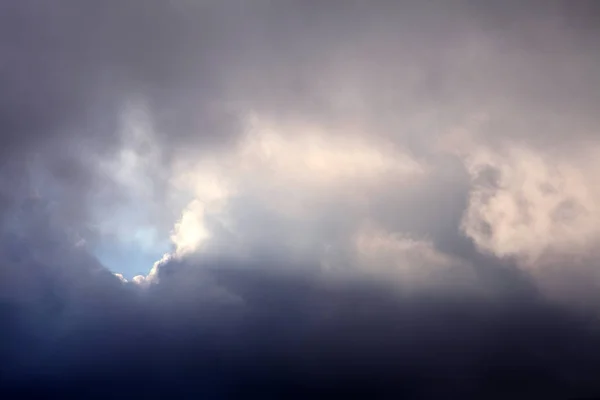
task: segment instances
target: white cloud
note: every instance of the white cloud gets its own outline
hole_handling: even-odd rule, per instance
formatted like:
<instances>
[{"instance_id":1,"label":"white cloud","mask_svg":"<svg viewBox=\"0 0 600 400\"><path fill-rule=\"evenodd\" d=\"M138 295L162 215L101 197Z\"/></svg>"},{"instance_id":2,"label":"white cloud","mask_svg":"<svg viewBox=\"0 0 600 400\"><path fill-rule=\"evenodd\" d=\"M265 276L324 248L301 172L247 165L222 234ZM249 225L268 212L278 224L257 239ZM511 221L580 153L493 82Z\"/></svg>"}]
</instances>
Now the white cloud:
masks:
<instances>
[{"instance_id":1,"label":"white cloud","mask_svg":"<svg viewBox=\"0 0 600 400\"><path fill-rule=\"evenodd\" d=\"M308 249L303 242L310 242L320 235L321 226L317 223L307 223L323 212L323 204L358 205L354 208L368 209L368 197L372 188L383 185L390 178L407 181L426 174L427 168L405 151L377 137L372 138L352 127L326 127L315 124L273 120L253 115L248 120L245 133L237 145L228 152L204 156L198 160L180 160L171 181L173 190L191 194L191 201L184 207L170 237L176 247L175 254L183 255L202 250L212 239L217 240L207 223L208 218L216 220L239 240L238 247L251 251L265 235L240 224L248 224L248 218L240 218L240 208L228 207L233 199L247 198L245 210L254 213L251 203L260 204L269 215L269 221L252 219L253 223L262 224L259 229L263 232L279 231L268 238L272 247L282 246L291 249ZM361 215L355 214L347 217L361 219ZM269 224L282 224L276 227Z\"/></svg>"},{"instance_id":2,"label":"white cloud","mask_svg":"<svg viewBox=\"0 0 600 400\"><path fill-rule=\"evenodd\" d=\"M491 253L499 257L517 257L521 263L532 266L538 264L549 254L573 254L590 249L600 238L600 188L595 179L600 166L597 161L600 154L599 148L581 149L577 157L546 153L522 144L512 143L501 147L492 147L484 145L472 145L461 155L472 182L468 206L462 221L462 229L476 244L483 251Z\"/></svg>"},{"instance_id":3,"label":"white cloud","mask_svg":"<svg viewBox=\"0 0 600 400\"><path fill-rule=\"evenodd\" d=\"M259 170L271 174L273 178L280 177L298 185L342 184L351 181L379 178L383 174L399 174L407 177L425 172L423 166L407 154L396 150L390 144L378 139L369 139L369 133L360 131L352 127L337 127L330 130L310 123L277 123L253 115L248 122L248 132L242 143L240 160L244 170Z\"/></svg>"},{"instance_id":4,"label":"white cloud","mask_svg":"<svg viewBox=\"0 0 600 400\"><path fill-rule=\"evenodd\" d=\"M160 267L166 264L173 259L173 255L169 254L164 254L161 259L155 262L149 272L146 276L138 275L132 278L132 282L139 285L146 285L154 283L157 283L159 278L158 275Z\"/></svg>"},{"instance_id":5,"label":"white cloud","mask_svg":"<svg viewBox=\"0 0 600 400\"><path fill-rule=\"evenodd\" d=\"M181 217L176 223L170 238L176 247L175 254L182 255L195 251L204 242L210 238L210 233L204 222L205 206L199 199L194 199L183 211Z\"/></svg>"}]
</instances>

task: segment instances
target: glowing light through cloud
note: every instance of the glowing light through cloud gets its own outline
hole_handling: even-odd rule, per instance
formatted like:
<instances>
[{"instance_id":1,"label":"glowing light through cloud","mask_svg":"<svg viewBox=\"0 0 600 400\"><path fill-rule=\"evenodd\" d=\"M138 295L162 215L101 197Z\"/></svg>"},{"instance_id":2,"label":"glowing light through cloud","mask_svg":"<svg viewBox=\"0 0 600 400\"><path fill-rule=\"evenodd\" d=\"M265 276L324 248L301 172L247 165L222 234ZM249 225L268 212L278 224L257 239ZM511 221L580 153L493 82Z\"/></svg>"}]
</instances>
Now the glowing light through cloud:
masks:
<instances>
[{"instance_id":1,"label":"glowing light through cloud","mask_svg":"<svg viewBox=\"0 0 600 400\"><path fill-rule=\"evenodd\" d=\"M190 194L193 198L183 209L172 231L170 238L175 247L174 256L179 257L202 250L213 240L218 240L207 224L207 218L215 218L238 238L238 249L257 239L250 237L239 237L240 215L229 206L232 200L243 197L255 199L266 206L275 223L281 223L287 219L298 220L288 227L284 236L270 238L291 249L302 249L304 239L319 234L319 226L300 228L308 213L320 208L324 197L363 204L370 188L380 185L388 176L409 180L426 173L426 168L407 153L378 140L370 142L366 136L346 130L344 135L336 135L317 125L305 123L274 123L253 114L248 120L246 132L232 151L213 155L206 155L197 161L187 160L181 161L171 179L173 190ZM264 226L268 231L272 226Z\"/></svg>"}]
</instances>

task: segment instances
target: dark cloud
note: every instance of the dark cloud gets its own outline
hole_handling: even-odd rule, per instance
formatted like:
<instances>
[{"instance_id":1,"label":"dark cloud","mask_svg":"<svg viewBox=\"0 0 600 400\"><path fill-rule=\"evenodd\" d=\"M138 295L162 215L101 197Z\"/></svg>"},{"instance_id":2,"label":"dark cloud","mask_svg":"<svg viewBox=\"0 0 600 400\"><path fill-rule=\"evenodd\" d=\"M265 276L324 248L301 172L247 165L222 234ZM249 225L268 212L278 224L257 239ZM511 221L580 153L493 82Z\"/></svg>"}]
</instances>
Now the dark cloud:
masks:
<instances>
[{"instance_id":1,"label":"dark cloud","mask_svg":"<svg viewBox=\"0 0 600 400\"><path fill-rule=\"evenodd\" d=\"M236 134L230 112L247 112L246 106L271 112L331 116L344 110L336 110L331 97L347 77L371 103L370 109L376 119L387 118L389 113L439 106L450 113L489 101L512 102L512 107L549 107L553 101L559 102L554 109L578 111L577 118L587 111L582 105L594 105L595 42L584 40L595 32L585 23L597 13L583 6L563 7L559 4L506 7L473 6L464 1L452 7L441 1L422 6L383 1L371 7L357 2L280 2L183 2L146 1L98 2L63 0L48 4L33 0L5 2L2 6L3 149L55 141L61 135L65 140L92 141L95 150L115 143L115 120L124 103L137 94L145 97L167 145L190 146L190 140L220 141L224 135ZM421 70L410 79L411 68ZM542 66L545 74L536 73Z\"/></svg>"},{"instance_id":2,"label":"dark cloud","mask_svg":"<svg viewBox=\"0 0 600 400\"><path fill-rule=\"evenodd\" d=\"M498 398L580 398L600 396L596 250L600 189L596 188L600 53L596 2L470 2L325 1L7 0L0 3L0 390L9 398L28 395L94 397L227 397ZM111 265L112 272L98 260L158 259L165 249L180 250L178 241L192 249L181 258L171 255L145 280L123 282L111 272L129 273L148 266ZM415 276L429 281L422 287L408 282ZM247 133L254 117L258 133ZM260 135L272 127L277 135Z\"/></svg>"},{"instance_id":3,"label":"dark cloud","mask_svg":"<svg viewBox=\"0 0 600 400\"><path fill-rule=\"evenodd\" d=\"M353 114L366 121L371 134L402 135L407 130L416 142L424 135L413 131L413 121L426 112L432 125L458 122L475 108L492 114L490 130L501 129L504 135L531 136L544 142L578 126L583 131L596 125L593 108L597 102L595 42L584 39L595 33L588 22L596 13L583 6L536 5L501 8L461 2L452 7L441 1L423 5L382 1L370 7L359 2L220 2L111 1L104 2L60 0L51 4L30 0L4 2L1 10L2 104L0 117L3 159L37 153L42 165L62 184L73 188L72 197L110 184L88 157L116 153L122 143L118 124L126 103L141 97L156 128L162 161L169 162L186 154L193 157L232 145L240 131L240 118L249 111L330 121L344 119ZM335 99L357 93L367 105L357 109ZM89 202L83 197L72 204Z\"/></svg>"},{"instance_id":4,"label":"dark cloud","mask_svg":"<svg viewBox=\"0 0 600 400\"><path fill-rule=\"evenodd\" d=\"M560 398L599 394L595 374L600 358L597 352L596 322L547 303L534 295L527 299L506 290L503 298L494 300L437 293L406 297L385 285L356 281L324 280L312 274L276 272L274 268L242 268L211 263L207 265L177 265L170 274L161 273L161 283L146 290L120 285L117 279L75 278L70 274L66 281L53 269L33 291L40 297L27 303L3 300L2 305L2 389L14 395L105 396L157 396L184 397L201 395L221 397L248 396L286 397L342 395L380 397L436 398L449 395L499 398L504 396ZM27 274L30 281L43 272L39 270ZM221 295L209 295L209 289L218 290ZM94 283L80 290L82 281Z\"/></svg>"},{"instance_id":5,"label":"dark cloud","mask_svg":"<svg viewBox=\"0 0 600 400\"><path fill-rule=\"evenodd\" d=\"M249 261L197 256L164 264L158 271L159 282L148 286L122 283L74 244L62 227L53 225L43 201L34 199L11 214L20 219L21 232L8 231L2 238L0 317L2 326L0 352L1 391L8 396L105 396L115 397L148 396L182 398L191 396L236 397L259 396L270 398L318 396L336 396L434 398L451 395L467 397L567 398L594 396L600 391L594 374L599 365L597 322L587 314L547 302L530 284L527 290L511 283L510 275L497 268L496 280L481 284L496 288L494 292L477 294L445 289L405 293L400 286L343 275L326 276L308 268L289 268L288 261Z\"/></svg>"}]
</instances>

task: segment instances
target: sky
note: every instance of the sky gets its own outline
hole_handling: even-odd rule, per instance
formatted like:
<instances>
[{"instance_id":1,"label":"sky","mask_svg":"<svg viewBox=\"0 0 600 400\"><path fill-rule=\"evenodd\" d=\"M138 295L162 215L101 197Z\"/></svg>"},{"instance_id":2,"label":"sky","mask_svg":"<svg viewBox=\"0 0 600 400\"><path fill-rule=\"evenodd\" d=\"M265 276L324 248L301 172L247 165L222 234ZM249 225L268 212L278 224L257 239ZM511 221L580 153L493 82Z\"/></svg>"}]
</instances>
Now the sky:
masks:
<instances>
[{"instance_id":1,"label":"sky","mask_svg":"<svg viewBox=\"0 0 600 400\"><path fill-rule=\"evenodd\" d=\"M600 7L594 1L477 1L229 0L4 0L0 6L0 389L14 395L191 398L359 397L364 398L592 398L600 395L597 373L600 363L600 185L596 179L600 171Z\"/></svg>"}]
</instances>

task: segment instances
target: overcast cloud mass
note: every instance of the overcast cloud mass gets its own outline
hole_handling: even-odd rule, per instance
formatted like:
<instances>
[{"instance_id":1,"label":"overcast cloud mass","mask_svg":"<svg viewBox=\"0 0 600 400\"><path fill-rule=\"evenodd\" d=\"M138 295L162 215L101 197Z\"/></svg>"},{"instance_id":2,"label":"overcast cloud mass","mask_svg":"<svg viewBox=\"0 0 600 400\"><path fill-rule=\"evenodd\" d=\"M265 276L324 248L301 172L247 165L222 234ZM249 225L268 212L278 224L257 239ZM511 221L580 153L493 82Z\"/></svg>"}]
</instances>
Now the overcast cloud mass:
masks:
<instances>
[{"instance_id":1,"label":"overcast cloud mass","mask_svg":"<svg viewBox=\"0 0 600 400\"><path fill-rule=\"evenodd\" d=\"M28 395L88 398L337 398L590 398L600 396L600 253L600 6L594 1L469 1L79 0L3 0L0 9L0 390L11 398Z\"/></svg>"}]
</instances>

